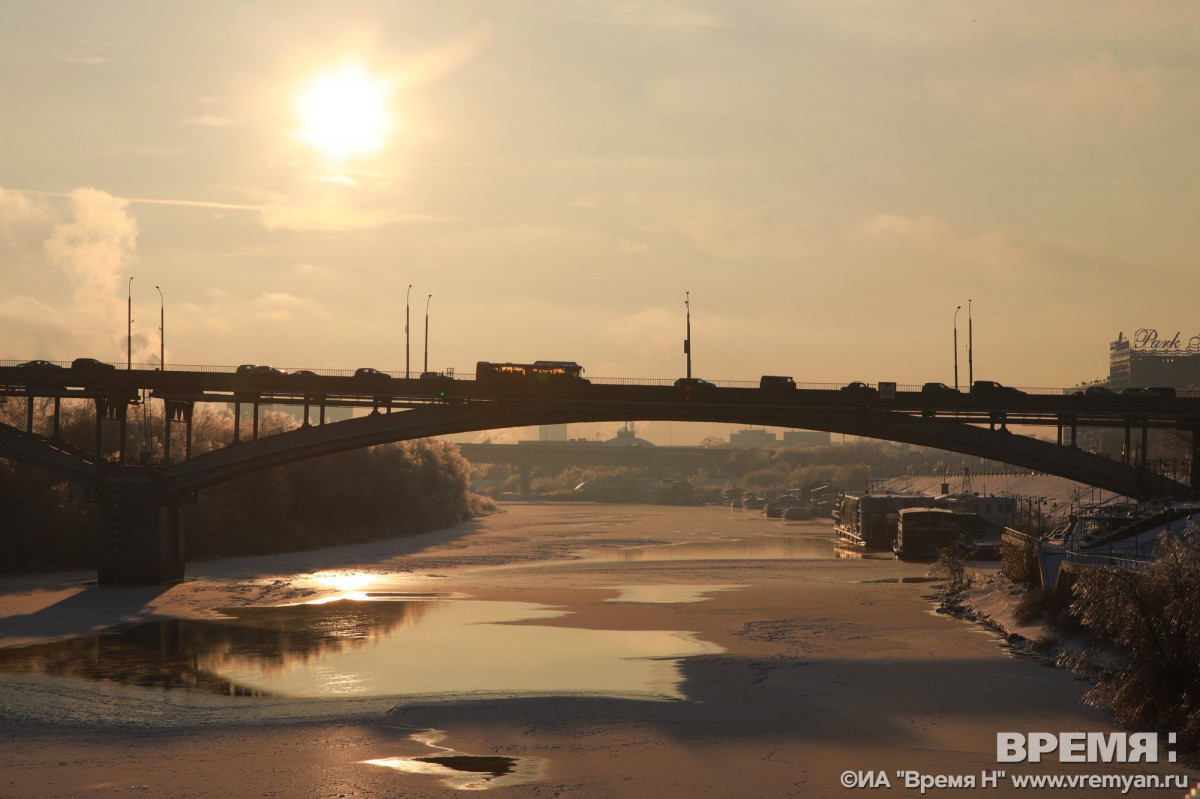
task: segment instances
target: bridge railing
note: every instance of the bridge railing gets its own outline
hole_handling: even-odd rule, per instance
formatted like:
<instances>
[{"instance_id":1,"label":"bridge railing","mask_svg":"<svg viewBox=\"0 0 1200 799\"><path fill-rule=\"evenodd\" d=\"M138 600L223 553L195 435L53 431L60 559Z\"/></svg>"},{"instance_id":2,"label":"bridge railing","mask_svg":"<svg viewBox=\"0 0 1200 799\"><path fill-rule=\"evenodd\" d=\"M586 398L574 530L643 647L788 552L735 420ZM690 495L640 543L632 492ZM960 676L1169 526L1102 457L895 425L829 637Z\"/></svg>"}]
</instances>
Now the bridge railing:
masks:
<instances>
[{"instance_id":1,"label":"bridge railing","mask_svg":"<svg viewBox=\"0 0 1200 799\"><path fill-rule=\"evenodd\" d=\"M1086 554L1068 550L1064 562L1078 566L1103 567L1113 567L1136 573L1143 573L1148 570L1154 558L1138 556L1122 556L1102 554Z\"/></svg>"},{"instance_id":2,"label":"bridge railing","mask_svg":"<svg viewBox=\"0 0 1200 799\"><path fill-rule=\"evenodd\" d=\"M239 365L184 364L176 363L161 364L139 362L130 365L133 370L206 373L229 374L237 372ZM677 378L589 377L589 382L601 385L644 386L672 386ZM1081 386L1068 387L1013 387L1025 394L1043 396L1057 396L1068 395L1078 392ZM335 369L298 366L294 367L280 367L283 372L310 371L320 376L339 377L349 377L355 375L356 369ZM838 390L846 386L845 382L798 382L796 388L808 390ZM758 388L758 380L710 380L715 386L731 388ZM444 373L458 380L474 380L474 373L456 372L448 368ZM897 384L896 389L901 392L921 392L922 384ZM18 367L29 360L0 360L0 367ZM1176 394L1181 397L1200 397L1200 390L1180 390ZM405 372L397 370L378 370L393 378L405 378ZM52 360L48 362L67 369L71 366L72 361ZM125 369L126 362L108 362L117 369ZM420 370L414 370L408 373L409 378L419 378ZM964 395L970 395L969 386L963 385L961 390ZM870 386L877 388L878 382L870 382Z\"/></svg>"}]
</instances>

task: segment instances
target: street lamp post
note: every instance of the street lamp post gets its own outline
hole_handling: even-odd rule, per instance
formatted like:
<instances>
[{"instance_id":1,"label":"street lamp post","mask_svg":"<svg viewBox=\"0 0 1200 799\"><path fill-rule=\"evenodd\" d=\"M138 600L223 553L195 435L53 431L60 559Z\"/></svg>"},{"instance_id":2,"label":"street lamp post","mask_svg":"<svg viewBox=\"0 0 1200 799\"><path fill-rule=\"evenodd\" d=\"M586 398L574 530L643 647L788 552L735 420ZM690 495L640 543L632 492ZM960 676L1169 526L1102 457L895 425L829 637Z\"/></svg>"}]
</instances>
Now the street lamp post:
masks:
<instances>
[{"instance_id":1,"label":"street lamp post","mask_svg":"<svg viewBox=\"0 0 1200 799\"><path fill-rule=\"evenodd\" d=\"M130 276L127 286L127 371L131 371L132 361L132 320L131 287L132 282L134 278Z\"/></svg>"},{"instance_id":2,"label":"street lamp post","mask_svg":"<svg viewBox=\"0 0 1200 799\"><path fill-rule=\"evenodd\" d=\"M969 369L968 379L969 385L973 386L973 330L971 312L971 304L972 300L968 298L968 371Z\"/></svg>"},{"instance_id":3,"label":"street lamp post","mask_svg":"<svg viewBox=\"0 0 1200 799\"><path fill-rule=\"evenodd\" d=\"M684 345L684 350L686 357L686 377L690 379L692 376L691 351L690 311L690 292L685 292L686 324L686 335Z\"/></svg>"},{"instance_id":4,"label":"street lamp post","mask_svg":"<svg viewBox=\"0 0 1200 799\"><path fill-rule=\"evenodd\" d=\"M406 379L410 377L410 337L409 333L410 327L410 301L412 284L409 284L406 296L406 321L405 325L406 343L406 368L405 375Z\"/></svg>"},{"instance_id":5,"label":"street lamp post","mask_svg":"<svg viewBox=\"0 0 1200 799\"><path fill-rule=\"evenodd\" d=\"M430 293L427 298L427 302L425 320L425 332L424 363L424 367L423 372L428 372L428 343L429 321L429 303L432 296Z\"/></svg>"},{"instance_id":6,"label":"street lamp post","mask_svg":"<svg viewBox=\"0 0 1200 799\"><path fill-rule=\"evenodd\" d=\"M958 352L957 345L957 313L962 309L960 304L956 309L954 316L954 384L955 390L959 390Z\"/></svg>"},{"instance_id":7,"label":"street lamp post","mask_svg":"<svg viewBox=\"0 0 1200 799\"><path fill-rule=\"evenodd\" d=\"M156 285L155 287L158 291L160 295L160 371L165 371L165 301L160 287Z\"/></svg>"}]
</instances>

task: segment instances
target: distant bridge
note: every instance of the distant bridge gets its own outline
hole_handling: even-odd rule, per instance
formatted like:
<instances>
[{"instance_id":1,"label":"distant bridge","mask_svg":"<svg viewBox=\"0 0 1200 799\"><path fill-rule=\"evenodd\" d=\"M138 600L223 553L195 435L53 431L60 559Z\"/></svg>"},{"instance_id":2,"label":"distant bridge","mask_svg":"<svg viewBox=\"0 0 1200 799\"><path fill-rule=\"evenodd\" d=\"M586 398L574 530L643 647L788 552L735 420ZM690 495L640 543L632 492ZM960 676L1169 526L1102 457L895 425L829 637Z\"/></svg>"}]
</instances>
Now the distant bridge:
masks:
<instances>
[{"instance_id":1,"label":"distant bridge","mask_svg":"<svg viewBox=\"0 0 1200 799\"><path fill-rule=\"evenodd\" d=\"M387 442L490 429L579 422L671 421L714 422L817 430L910 443L982 457L1061 476L1139 499L1192 497L1200 483L1193 451L1191 486L1179 483L1130 460L1134 435L1140 435L1144 458L1147 431L1158 427L1192 432L1193 450L1200 439L1200 398L1153 395L1071 395L1064 392L930 392L884 384L879 387L819 385L761 388L756 384L713 384L702 381L609 381L512 379L486 382L441 376L412 379L381 374L285 374L263 369L251 374L202 369L160 370L0 367L0 398L27 400L26 430L0 426L0 456L17 459L96 489L101 495L102 582L158 581L183 575L180 499L188 493L262 468ZM163 403L168 418L166 456L162 467L129 466L124 450L128 408L144 394ZM190 458L191 417L195 402L232 403L235 416L235 444L223 449ZM58 440L60 403L71 398L93 402L96 422L95 446L91 452L72 451ZM1126 457L1119 462L1082 451L1075 446L1079 426L1125 429ZM261 438L256 434L262 405L303 405L305 426L289 432ZM54 409L50 436L33 435L35 398L51 399ZM1010 433L1009 425L1053 426L1057 431L1057 444ZM326 407L370 407L371 415L323 424ZM183 425L184 460L171 463L170 429ZM119 425L121 448L115 452L102 451L104 425ZM240 440L243 408L253 413L251 441Z\"/></svg>"},{"instance_id":2,"label":"distant bridge","mask_svg":"<svg viewBox=\"0 0 1200 799\"><path fill-rule=\"evenodd\" d=\"M713 472L727 464L732 449L725 448L678 446L607 445L601 442L531 442L515 444L467 443L459 444L462 456L472 463L495 463L515 466L519 469L522 494L529 494L532 468L546 466L621 466L646 468L650 477L661 478L671 472L683 470L692 471L703 467Z\"/></svg>"}]
</instances>

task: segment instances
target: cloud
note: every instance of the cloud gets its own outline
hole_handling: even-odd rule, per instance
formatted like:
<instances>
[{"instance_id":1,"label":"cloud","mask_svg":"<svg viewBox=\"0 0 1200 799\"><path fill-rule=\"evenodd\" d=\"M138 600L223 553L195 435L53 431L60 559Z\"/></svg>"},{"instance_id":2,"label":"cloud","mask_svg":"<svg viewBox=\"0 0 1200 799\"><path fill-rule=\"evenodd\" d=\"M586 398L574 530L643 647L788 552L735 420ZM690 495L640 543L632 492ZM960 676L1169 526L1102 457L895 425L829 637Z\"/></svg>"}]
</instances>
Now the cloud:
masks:
<instances>
[{"instance_id":1,"label":"cloud","mask_svg":"<svg viewBox=\"0 0 1200 799\"><path fill-rule=\"evenodd\" d=\"M617 244L618 252L624 256L633 256L649 254L653 249L652 245L645 242L633 240L626 237L619 237Z\"/></svg>"},{"instance_id":2,"label":"cloud","mask_svg":"<svg viewBox=\"0 0 1200 799\"><path fill-rule=\"evenodd\" d=\"M239 124L239 120L225 117L220 117L210 114L204 114L200 116L184 119L183 124L187 126L194 126L216 128L221 128Z\"/></svg>"},{"instance_id":3,"label":"cloud","mask_svg":"<svg viewBox=\"0 0 1200 799\"><path fill-rule=\"evenodd\" d=\"M301 298L286 292L262 292L252 303L253 313L256 318L265 321L278 322L297 319L312 321L330 318L330 314L322 309L316 301L310 298Z\"/></svg>"},{"instance_id":4,"label":"cloud","mask_svg":"<svg viewBox=\"0 0 1200 799\"><path fill-rule=\"evenodd\" d=\"M487 47L493 36L493 27L489 24L481 24L449 43L421 54L407 65L399 79L404 88L413 88L426 85L457 69L477 56Z\"/></svg>"},{"instance_id":5,"label":"cloud","mask_svg":"<svg viewBox=\"0 0 1200 799\"><path fill-rule=\"evenodd\" d=\"M119 297L122 279L128 274L136 254L137 223L127 209L128 201L92 188L82 188L71 192L66 219L57 222L43 246L48 264L62 274L71 290L75 314L88 322L80 326L108 330L115 340L124 341L125 329L119 322L125 321Z\"/></svg>"},{"instance_id":6,"label":"cloud","mask_svg":"<svg viewBox=\"0 0 1200 799\"><path fill-rule=\"evenodd\" d=\"M27 193L0 188L0 241L12 248L21 248L31 245L38 246L54 223L55 217L53 210L45 204L30 197Z\"/></svg>"},{"instance_id":7,"label":"cloud","mask_svg":"<svg viewBox=\"0 0 1200 799\"><path fill-rule=\"evenodd\" d=\"M136 247L137 224L126 210L128 201L95 189L85 188L72 191L69 209L70 218L57 224L43 246L50 263L61 271L73 287L75 300L79 307L87 307L100 298L115 298L118 282Z\"/></svg>"},{"instance_id":8,"label":"cloud","mask_svg":"<svg viewBox=\"0 0 1200 799\"><path fill-rule=\"evenodd\" d=\"M261 209L262 224L269 231L345 232L377 228L396 223L448 221L446 217L398 212L339 200L315 200L311 202L285 200L265 205Z\"/></svg>"},{"instance_id":9,"label":"cloud","mask_svg":"<svg viewBox=\"0 0 1200 799\"><path fill-rule=\"evenodd\" d=\"M898 238L927 253L935 254L946 260L984 269L997 276L1009 275L1025 263L1026 257L1020 250L1009 242L1004 234L994 231L973 235L961 233L943 220L930 216L915 218L892 214L878 214L867 220L866 227L872 236Z\"/></svg>"},{"instance_id":10,"label":"cloud","mask_svg":"<svg viewBox=\"0 0 1200 799\"><path fill-rule=\"evenodd\" d=\"M105 64L108 60L108 57L98 56L77 56L73 57L66 57L62 59L69 63L85 66L96 66Z\"/></svg>"}]
</instances>

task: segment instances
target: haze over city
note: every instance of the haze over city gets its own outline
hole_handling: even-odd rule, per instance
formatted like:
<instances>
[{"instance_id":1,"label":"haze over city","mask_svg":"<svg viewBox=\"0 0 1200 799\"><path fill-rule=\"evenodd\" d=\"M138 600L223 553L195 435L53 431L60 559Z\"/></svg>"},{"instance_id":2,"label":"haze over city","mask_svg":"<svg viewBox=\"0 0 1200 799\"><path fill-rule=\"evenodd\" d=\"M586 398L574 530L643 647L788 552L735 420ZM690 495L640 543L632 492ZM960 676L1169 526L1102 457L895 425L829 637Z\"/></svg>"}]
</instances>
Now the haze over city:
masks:
<instances>
[{"instance_id":1,"label":"haze over city","mask_svg":"<svg viewBox=\"0 0 1200 799\"><path fill-rule=\"evenodd\" d=\"M125 360L126 292L133 293L134 362L156 362L162 287L168 363L405 369L405 302L411 295L412 368L421 369L428 302L430 369L471 372L477 360L566 359L583 363L589 376L677 377L683 373L684 295L691 292L694 374L713 379L755 380L760 374L790 374L802 381L952 381L954 311L965 383L968 299L974 323L974 375L1016 386L1066 386L1106 374L1107 342L1140 327L1197 333L1186 297L1197 290L1197 34L1200 9L1178 3L627 3L43 3L0 6L0 86L8 100L0 165L0 251L5 285L0 322L7 358Z\"/></svg>"}]
</instances>

